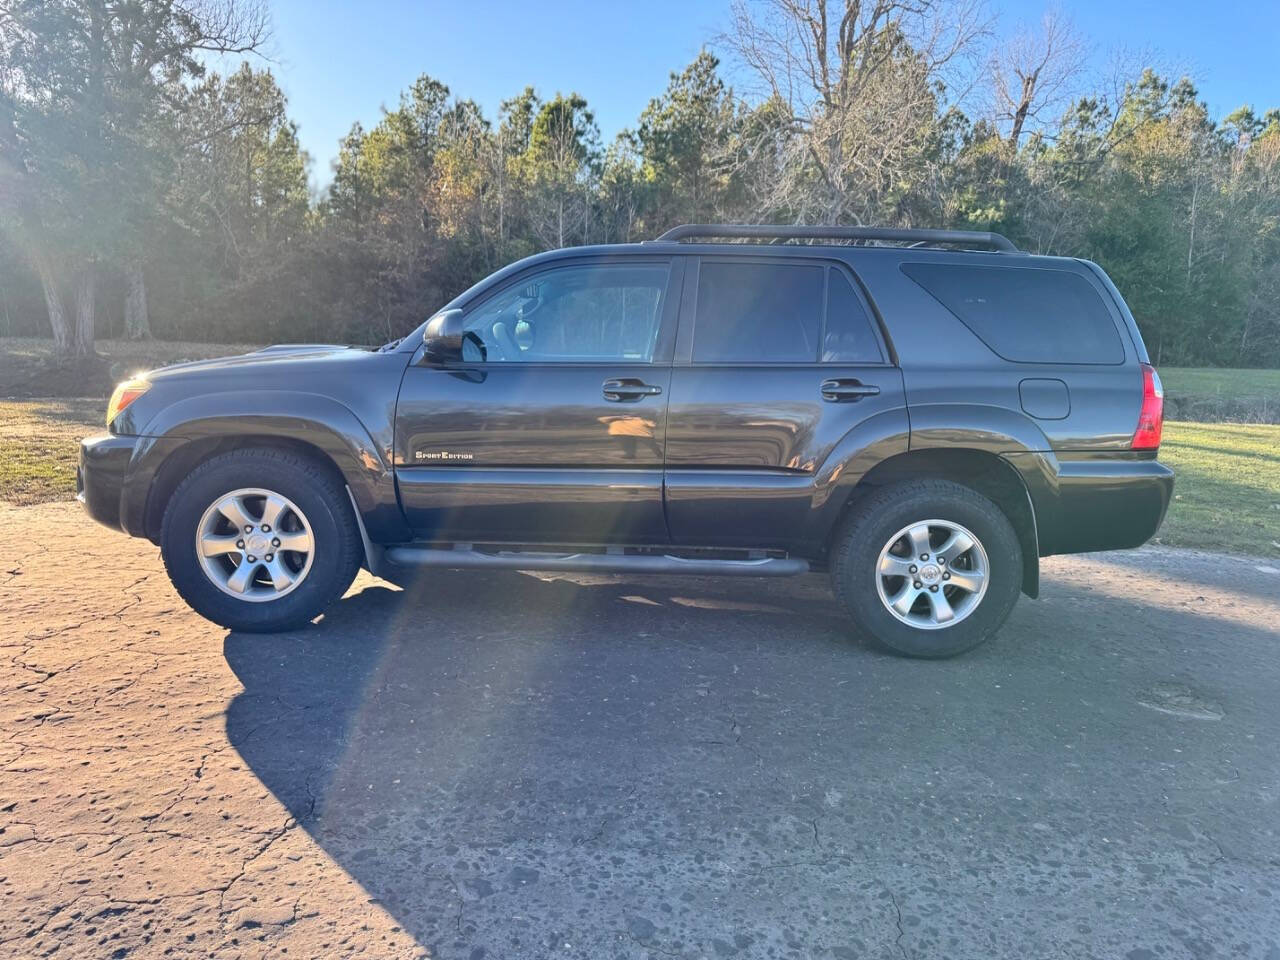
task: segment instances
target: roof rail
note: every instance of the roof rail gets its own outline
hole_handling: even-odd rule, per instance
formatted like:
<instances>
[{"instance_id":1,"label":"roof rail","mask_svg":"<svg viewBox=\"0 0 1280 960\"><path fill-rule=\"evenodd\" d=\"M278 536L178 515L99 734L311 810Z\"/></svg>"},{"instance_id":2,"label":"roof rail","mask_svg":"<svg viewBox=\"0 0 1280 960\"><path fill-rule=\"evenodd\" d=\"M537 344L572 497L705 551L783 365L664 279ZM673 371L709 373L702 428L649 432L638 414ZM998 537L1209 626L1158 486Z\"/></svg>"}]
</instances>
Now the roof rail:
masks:
<instances>
[{"instance_id":1,"label":"roof rail","mask_svg":"<svg viewBox=\"0 0 1280 960\"><path fill-rule=\"evenodd\" d=\"M935 229L912 229L854 226L797 226L757 224L684 224L673 228L658 237L657 241L681 241L695 239L764 239L871 240L888 241L922 245L954 245L989 248L1001 252L1019 252L1017 247L1002 234L991 232Z\"/></svg>"}]
</instances>

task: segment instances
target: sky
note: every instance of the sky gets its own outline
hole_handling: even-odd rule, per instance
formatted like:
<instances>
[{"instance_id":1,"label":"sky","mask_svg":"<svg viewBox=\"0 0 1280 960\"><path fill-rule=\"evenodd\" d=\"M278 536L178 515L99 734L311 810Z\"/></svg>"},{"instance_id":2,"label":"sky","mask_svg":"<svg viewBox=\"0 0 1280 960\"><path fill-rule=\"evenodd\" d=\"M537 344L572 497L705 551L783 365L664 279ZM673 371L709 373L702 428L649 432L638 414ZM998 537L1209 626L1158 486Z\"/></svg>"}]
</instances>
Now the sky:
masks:
<instances>
[{"instance_id":1,"label":"sky","mask_svg":"<svg viewBox=\"0 0 1280 960\"><path fill-rule=\"evenodd\" d=\"M729 0L476 0L371 0L343 3L330 0L271 0L274 33L266 62L285 91L304 146L313 159L311 181L320 187L328 184L339 141L357 119L368 128L377 123L384 105L395 106L400 92L424 71L446 84L454 95L475 99L492 118L500 102L532 84L542 97L575 90L584 96L594 112L606 144L624 127L632 127L649 100L665 89L670 74L689 63L704 45L719 53L713 38L728 25ZM1212 5L1196 0L1057 0L1057 4L1089 42L1099 69L1115 46L1152 51L1160 61L1189 71L1216 117L1246 102L1260 110L1280 104L1280 3L1275 0L1226 0ZM1012 32L1019 22L1037 23L1047 6L1043 0L990 0L998 34Z\"/></svg>"}]
</instances>

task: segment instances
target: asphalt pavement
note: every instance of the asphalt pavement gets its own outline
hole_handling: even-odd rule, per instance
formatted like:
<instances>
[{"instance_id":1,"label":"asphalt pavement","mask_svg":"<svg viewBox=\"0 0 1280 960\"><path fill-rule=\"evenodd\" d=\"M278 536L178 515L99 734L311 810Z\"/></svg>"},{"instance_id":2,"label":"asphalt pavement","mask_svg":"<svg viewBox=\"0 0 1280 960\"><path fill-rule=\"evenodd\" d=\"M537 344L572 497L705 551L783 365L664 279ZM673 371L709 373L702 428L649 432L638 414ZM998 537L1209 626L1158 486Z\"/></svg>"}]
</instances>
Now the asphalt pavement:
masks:
<instances>
[{"instance_id":1,"label":"asphalt pavement","mask_svg":"<svg viewBox=\"0 0 1280 960\"><path fill-rule=\"evenodd\" d=\"M191 614L168 585L155 547L94 526L72 503L0 510L0 956L83 957L215 956L510 958L1211 958L1280 958L1280 572L1266 562L1158 548L1044 561L1042 599L1021 602L996 640L954 661L893 659L850 635L820 576L770 581L435 572L395 586L365 576L311 629L279 636L231 635Z\"/></svg>"}]
</instances>

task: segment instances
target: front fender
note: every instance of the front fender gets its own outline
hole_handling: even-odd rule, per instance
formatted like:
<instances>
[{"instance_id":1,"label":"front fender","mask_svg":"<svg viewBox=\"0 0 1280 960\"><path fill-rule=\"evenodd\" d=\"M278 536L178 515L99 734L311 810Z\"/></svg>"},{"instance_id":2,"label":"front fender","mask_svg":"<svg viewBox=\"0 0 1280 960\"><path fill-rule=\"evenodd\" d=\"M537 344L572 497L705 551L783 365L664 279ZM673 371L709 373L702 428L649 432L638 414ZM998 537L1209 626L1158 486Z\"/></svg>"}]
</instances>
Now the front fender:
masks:
<instances>
[{"instance_id":1,"label":"front fender","mask_svg":"<svg viewBox=\"0 0 1280 960\"><path fill-rule=\"evenodd\" d=\"M164 461L188 443L201 440L243 437L288 440L316 448L336 466L349 488L371 536L378 540L404 539L408 533L396 498L394 475L389 463L389 452L381 450L365 425L348 407L329 397L311 393L288 391L238 391L189 396L158 410L140 431L142 436L130 464L127 485L129 492L123 508L125 529L144 528L149 491Z\"/></svg>"}]
</instances>

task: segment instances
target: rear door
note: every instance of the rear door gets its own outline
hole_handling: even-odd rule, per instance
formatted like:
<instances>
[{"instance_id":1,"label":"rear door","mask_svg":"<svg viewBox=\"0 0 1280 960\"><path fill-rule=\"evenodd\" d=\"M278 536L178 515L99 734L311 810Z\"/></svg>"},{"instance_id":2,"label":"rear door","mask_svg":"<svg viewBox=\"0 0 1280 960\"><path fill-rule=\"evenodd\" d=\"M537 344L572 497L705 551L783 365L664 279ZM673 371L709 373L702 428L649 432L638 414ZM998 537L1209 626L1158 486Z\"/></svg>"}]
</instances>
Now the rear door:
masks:
<instances>
[{"instance_id":1,"label":"rear door","mask_svg":"<svg viewBox=\"0 0 1280 960\"><path fill-rule=\"evenodd\" d=\"M840 261L743 255L691 258L686 277L668 413L665 480L668 522L674 542L692 546L795 547L808 530L816 474L836 445L862 422L885 411L900 410L906 435L902 373L893 365L856 279Z\"/></svg>"},{"instance_id":2,"label":"rear door","mask_svg":"<svg viewBox=\"0 0 1280 960\"><path fill-rule=\"evenodd\" d=\"M522 273L465 309L473 361L447 366L433 365L416 356L403 379L396 415L396 471L402 505L416 537L427 540L558 544L665 543L667 535L661 496L665 425L680 276L680 257L563 260Z\"/></svg>"}]
</instances>

